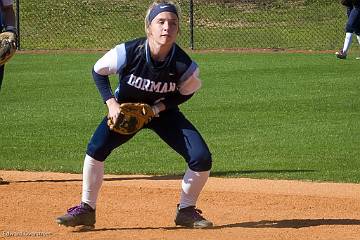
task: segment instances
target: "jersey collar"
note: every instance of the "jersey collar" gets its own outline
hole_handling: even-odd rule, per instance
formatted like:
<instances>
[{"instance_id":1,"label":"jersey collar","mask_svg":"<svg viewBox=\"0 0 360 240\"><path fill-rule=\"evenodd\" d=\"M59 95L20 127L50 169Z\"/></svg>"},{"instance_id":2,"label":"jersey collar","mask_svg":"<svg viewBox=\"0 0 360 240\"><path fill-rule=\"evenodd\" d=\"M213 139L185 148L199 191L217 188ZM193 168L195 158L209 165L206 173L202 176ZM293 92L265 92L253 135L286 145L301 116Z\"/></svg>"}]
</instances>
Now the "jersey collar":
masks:
<instances>
[{"instance_id":1,"label":"jersey collar","mask_svg":"<svg viewBox=\"0 0 360 240\"><path fill-rule=\"evenodd\" d=\"M171 48L170 52L166 58L166 59L163 64L162 64L159 66L155 66L153 61L151 57L150 49L148 41L148 39L146 39L145 46L146 60L147 64L149 64L152 68L157 69L161 69L165 67L169 66L170 63L174 55L175 51L175 45L177 44L173 44L172 48Z\"/></svg>"}]
</instances>

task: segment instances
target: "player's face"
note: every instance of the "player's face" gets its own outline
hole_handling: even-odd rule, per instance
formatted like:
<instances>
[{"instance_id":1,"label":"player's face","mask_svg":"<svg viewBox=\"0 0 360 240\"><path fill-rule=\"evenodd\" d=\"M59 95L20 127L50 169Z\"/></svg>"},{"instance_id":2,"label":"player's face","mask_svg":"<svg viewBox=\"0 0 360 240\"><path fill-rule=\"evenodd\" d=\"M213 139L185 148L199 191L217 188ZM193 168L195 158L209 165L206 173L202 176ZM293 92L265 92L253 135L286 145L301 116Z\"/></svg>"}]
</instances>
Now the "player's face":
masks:
<instances>
[{"instance_id":1,"label":"player's face","mask_svg":"<svg viewBox=\"0 0 360 240\"><path fill-rule=\"evenodd\" d=\"M172 45L176 40L179 29L178 17L174 13L170 12L162 12L155 17L151 23L149 27L149 37L154 38L152 39L161 45Z\"/></svg>"}]
</instances>

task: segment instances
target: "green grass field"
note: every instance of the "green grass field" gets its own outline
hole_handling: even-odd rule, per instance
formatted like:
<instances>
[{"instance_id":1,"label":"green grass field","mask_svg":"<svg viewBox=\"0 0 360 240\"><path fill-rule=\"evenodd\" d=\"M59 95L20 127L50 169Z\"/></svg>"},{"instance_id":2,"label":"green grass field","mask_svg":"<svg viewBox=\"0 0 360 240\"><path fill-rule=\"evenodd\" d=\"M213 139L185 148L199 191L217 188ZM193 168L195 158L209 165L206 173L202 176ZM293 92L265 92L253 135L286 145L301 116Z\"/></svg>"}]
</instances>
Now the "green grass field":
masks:
<instances>
[{"instance_id":1,"label":"green grass field","mask_svg":"<svg viewBox=\"0 0 360 240\"><path fill-rule=\"evenodd\" d=\"M353 55L346 61L337 60L333 54L249 53L192 53L192 57L200 64L203 88L188 102L181 106L182 110L201 132L206 140L213 154L213 176L227 176L278 179L298 179L320 181L351 182L360 182L360 82L356 74L360 62ZM102 53L55 53L51 54L17 54L6 67L5 78L0 94L0 169L10 169L44 171L81 172L86 146L93 132L107 110L103 104L91 77L91 68ZM153 133L145 129L128 143L115 151L106 161L106 172L120 174L181 174L186 167L185 162ZM117 83L114 76L112 82Z\"/></svg>"}]
</instances>

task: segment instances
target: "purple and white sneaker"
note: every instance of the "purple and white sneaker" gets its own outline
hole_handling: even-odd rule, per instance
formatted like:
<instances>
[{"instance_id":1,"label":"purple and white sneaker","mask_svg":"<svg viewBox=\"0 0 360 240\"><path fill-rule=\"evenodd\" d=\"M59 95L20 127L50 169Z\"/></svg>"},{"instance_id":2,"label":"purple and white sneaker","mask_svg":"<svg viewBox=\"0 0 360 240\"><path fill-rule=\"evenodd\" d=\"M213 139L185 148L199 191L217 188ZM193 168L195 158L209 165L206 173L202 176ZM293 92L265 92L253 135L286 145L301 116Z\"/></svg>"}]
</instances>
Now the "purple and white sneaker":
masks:
<instances>
[{"instance_id":1,"label":"purple and white sneaker","mask_svg":"<svg viewBox=\"0 0 360 240\"><path fill-rule=\"evenodd\" d=\"M68 209L66 214L57 218L56 221L59 225L63 225L67 227L72 226L70 227L83 226L90 228L88 229L94 228L95 222L96 222L95 215L95 210L88 205L88 204L81 202L82 203L78 206L73 207Z\"/></svg>"},{"instance_id":2,"label":"purple and white sneaker","mask_svg":"<svg viewBox=\"0 0 360 240\"><path fill-rule=\"evenodd\" d=\"M175 221L175 224L178 225L185 227L192 228L200 228L198 229L205 228L211 228L213 227L213 223L206 219L201 215L202 211L192 206L181 209L180 210L179 205L177 205Z\"/></svg>"}]
</instances>

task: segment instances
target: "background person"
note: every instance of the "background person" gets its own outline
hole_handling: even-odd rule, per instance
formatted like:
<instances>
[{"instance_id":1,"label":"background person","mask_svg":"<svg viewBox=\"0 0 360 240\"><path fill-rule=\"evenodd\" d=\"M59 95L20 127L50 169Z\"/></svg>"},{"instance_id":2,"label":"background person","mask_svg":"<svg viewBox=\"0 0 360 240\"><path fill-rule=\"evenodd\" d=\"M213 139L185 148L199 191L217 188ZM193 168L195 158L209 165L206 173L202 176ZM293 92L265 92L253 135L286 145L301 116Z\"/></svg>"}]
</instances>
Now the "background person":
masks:
<instances>
[{"instance_id":1,"label":"background person","mask_svg":"<svg viewBox=\"0 0 360 240\"><path fill-rule=\"evenodd\" d=\"M336 53L337 58L342 59L346 59L347 56L352 42L353 34L356 34L357 40L360 45L360 1L358 0L342 0L341 3L347 8L347 12L348 18L345 29L345 37L344 41L343 48L337 52Z\"/></svg>"},{"instance_id":2,"label":"background person","mask_svg":"<svg viewBox=\"0 0 360 240\"><path fill-rule=\"evenodd\" d=\"M0 0L0 13L1 29L2 33L4 33L8 35L11 40L15 43L16 43L16 34L15 13L13 7L13 0ZM1 64L3 65L0 65L0 89L1 91L2 81L3 83L4 74L5 64Z\"/></svg>"}]
</instances>

